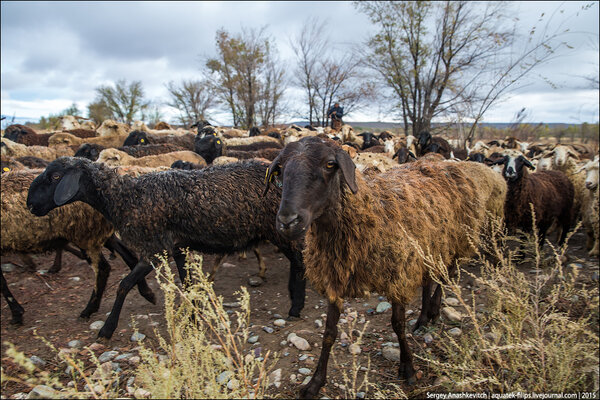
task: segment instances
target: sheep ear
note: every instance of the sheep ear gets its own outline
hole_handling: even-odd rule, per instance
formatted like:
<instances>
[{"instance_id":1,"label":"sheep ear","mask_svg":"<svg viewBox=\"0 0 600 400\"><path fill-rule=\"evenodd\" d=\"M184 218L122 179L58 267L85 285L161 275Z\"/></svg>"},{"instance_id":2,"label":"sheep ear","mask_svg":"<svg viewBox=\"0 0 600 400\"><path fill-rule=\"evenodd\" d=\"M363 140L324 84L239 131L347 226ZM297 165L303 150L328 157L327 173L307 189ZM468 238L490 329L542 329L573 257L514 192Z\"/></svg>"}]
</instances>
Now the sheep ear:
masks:
<instances>
[{"instance_id":1,"label":"sheep ear","mask_svg":"<svg viewBox=\"0 0 600 400\"><path fill-rule=\"evenodd\" d=\"M534 167L533 165L530 161L525 158L521 156L523 161L524 165L533 170L535 169L535 165Z\"/></svg>"},{"instance_id":2,"label":"sheep ear","mask_svg":"<svg viewBox=\"0 0 600 400\"><path fill-rule=\"evenodd\" d=\"M346 183L354 195L357 193L358 189L355 178L355 171L356 167L348 153L341 149L336 150L336 160L342 171L343 176Z\"/></svg>"},{"instance_id":3,"label":"sheep ear","mask_svg":"<svg viewBox=\"0 0 600 400\"><path fill-rule=\"evenodd\" d=\"M507 156L504 156L504 157L495 161L493 161L491 165L497 165L504 164L506 162L507 158Z\"/></svg>"},{"instance_id":4,"label":"sheep ear","mask_svg":"<svg viewBox=\"0 0 600 400\"><path fill-rule=\"evenodd\" d=\"M265 179L264 184L265 184L265 188L263 192L263 197L266 195L270 187L270 184L273 178L273 173L279 163L279 161L280 157L278 155L267 168L265 175Z\"/></svg>"},{"instance_id":5,"label":"sheep ear","mask_svg":"<svg viewBox=\"0 0 600 400\"><path fill-rule=\"evenodd\" d=\"M57 206L63 205L73 198L79 190L79 182L81 175L81 171L70 171L66 173L58 184L54 193L54 201Z\"/></svg>"},{"instance_id":6,"label":"sheep ear","mask_svg":"<svg viewBox=\"0 0 600 400\"><path fill-rule=\"evenodd\" d=\"M409 156L416 160L417 160L417 157L411 152L413 151L409 151L408 154Z\"/></svg>"}]
</instances>

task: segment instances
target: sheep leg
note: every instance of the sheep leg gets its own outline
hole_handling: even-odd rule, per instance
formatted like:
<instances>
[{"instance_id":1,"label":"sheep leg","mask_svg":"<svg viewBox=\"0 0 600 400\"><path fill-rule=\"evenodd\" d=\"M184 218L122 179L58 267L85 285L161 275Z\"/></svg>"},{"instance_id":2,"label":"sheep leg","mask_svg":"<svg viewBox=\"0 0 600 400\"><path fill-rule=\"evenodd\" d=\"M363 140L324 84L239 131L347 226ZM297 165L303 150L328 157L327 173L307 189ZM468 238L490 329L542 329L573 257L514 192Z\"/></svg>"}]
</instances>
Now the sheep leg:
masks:
<instances>
[{"instance_id":1,"label":"sheep leg","mask_svg":"<svg viewBox=\"0 0 600 400\"><path fill-rule=\"evenodd\" d=\"M300 317L300 313L304 306L305 300L305 293L306 281L304 278L305 271L301 253L288 249L283 249L284 253L290 262L290 273L288 283L288 289L291 301L291 307L288 313L288 320Z\"/></svg>"},{"instance_id":2,"label":"sheep leg","mask_svg":"<svg viewBox=\"0 0 600 400\"><path fill-rule=\"evenodd\" d=\"M87 255L81 250L80 249L76 249L67 244L63 247L63 250L65 250L69 252L79 258L83 260L83 259L87 259Z\"/></svg>"},{"instance_id":3,"label":"sheep leg","mask_svg":"<svg viewBox=\"0 0 600 400\"><path fill-rule=\"evenodd\" d=\"M423 282L422 287L422 305L420 314L414 327L413 332L417 330L422 326L426 325L428 321L428 316L430 312L431 293L432 283L431 279L428 279Z\"/></svg>"},{"instance_id":4,"label":"sheep leg","mask_svg":"<svg viewBox=\"0 0 600 400\"><path fill-rule=\"evenodd\" d=\"M102 297L111 269L110 265L99 250L91 255L93 268L96 273L96 282L89 301L85 309L80 314L80 318L89 318L90 315L98 311Z\"/></svg>"},{"instance_id":5,"label":"sheep leg","mask_svg":"<svg viewBox=\"0 0 600 400\"><path fill-rule=\"evenodd\" d=\"M0 269L1 290L8 304L11 311L12 319L9 323L16 325L23 325L23 317L24 311L23 307L19 304L10 291L3 273Z\"/></svg>"},{"instance_id":6,"label":"sheep leg","mask_svg":"<svg viewBox=\"0 0 600 400\"><path fill-rule=\"evenodd\" d=\"M253 251L257 259L259 266L259 271L258 276L264 281L266 281L266 275L265 277L266 270L266 266L259 250L256 246L253 250Z\"/></svg>"},{"instance_id":7,"label":"sheep leg","mask_svg":"<svg viewBox=\"0 0 600 400\"><path fill-rule=\"evenodd\" d=\"M316 398L319 391L326 381L327 365L331 349L336 339L338 331L337 325L340 315L340 310L335 303L329 303L328 307L326 325L322 345L322 349L316 370L308 384L300 390L300 398Z\"/></svg>"},{"instance_id":8,"label":"sheep leg","mask_svg":"<svg viewBox=\"0 0 600 400\"><path fill-rule=\"evenodd\" d=\"M56 251L55 258L54 262L52 266L48 271L48 273L57 273L61 270L62 264L62 256L63 248L57 248Z\"/></svg>"},{"instance_id":9,"label":"sheep leg","mask_svg":"<svg viewBox=\"0 0 600 400\"><path fill-rule=\"evenodd\" d=\"M413 365L411 351L406 339L405 332L405 305L397 302L392 302L392 325L394 330L398 337L400 350L400 356L399 377L406 379L408 384L412 385L416 382L415 377L415 373Z\"/></svg>"},{"instance_id":10,"label":"sheep leg","mask_svg":"<svg viewBox=\"0 0 600 400\"><path fill-rule=\"evenodd\" d=\"M208 280L211 282L215 281L214 280L215 275L222 262L225 258L227 254L216 255L216 257L210 273L209 274Z\"/></svg>"},{"instance_id":11,"label":"sheep leg","mask_svg":"<svg viewBox=\"0 0 600 400\"><path fill-rule=\"evenodd\" d=\"M110 314L98 334L98 337L107 339L111 338L118 324L120 313L127 295L136 283L147 276L154 268L148 263L140 260L136 266L120 283L117 291L117 295Z\"/></svg>"},{"instance_id":12,"label":"sheep leg","mask_svg":"<svg viewBox=\"0 0 600 400\"><path fill-rule=\"evenodd\" d=\"M129 268L133 271L138 262L137 256L131 251L113 234L103 245L112 253L118 253ZM144 278L137 283L138 290L141 296L153 304L156 304L156 296Z\"/></svg>"}]
</instances>

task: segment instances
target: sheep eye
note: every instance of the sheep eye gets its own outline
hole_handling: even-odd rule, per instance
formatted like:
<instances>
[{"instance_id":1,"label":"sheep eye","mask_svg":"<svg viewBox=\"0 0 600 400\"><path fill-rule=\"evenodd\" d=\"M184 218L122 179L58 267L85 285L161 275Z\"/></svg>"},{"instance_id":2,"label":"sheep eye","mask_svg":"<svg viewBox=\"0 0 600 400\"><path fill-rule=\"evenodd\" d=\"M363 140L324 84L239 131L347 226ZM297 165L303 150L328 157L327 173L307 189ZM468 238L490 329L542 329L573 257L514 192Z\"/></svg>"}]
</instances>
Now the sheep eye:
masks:
<instances>
[{"instance_id":1,"label":"sheep eye","mask_svg":"<svg viewBox=\"0 0 600 400\"><path fill-rule=\"evenodd\" d=\"M61 174L57 173L53 173L51 176L53 180L59 180L61 178Z\"/></svg>"},{"instance_id":2,"label":"sheep eye","mask_svg":"<svg viewBox=\"0 0 600 400\"><path fill-rule=\"evenodd\" d=\"M326 165L326 166L327 169L331 169L335 167L336 165L337 164L333 161L328 161Z\"/></svg>"}]
</instances>

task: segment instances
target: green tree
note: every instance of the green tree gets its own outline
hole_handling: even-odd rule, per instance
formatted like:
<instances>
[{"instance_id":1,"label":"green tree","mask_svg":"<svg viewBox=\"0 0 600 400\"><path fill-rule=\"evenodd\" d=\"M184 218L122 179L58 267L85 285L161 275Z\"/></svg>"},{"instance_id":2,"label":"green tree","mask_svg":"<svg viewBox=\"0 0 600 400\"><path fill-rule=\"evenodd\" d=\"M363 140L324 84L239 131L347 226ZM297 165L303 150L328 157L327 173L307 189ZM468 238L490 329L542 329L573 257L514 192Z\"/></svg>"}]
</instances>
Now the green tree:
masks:
<instances>
[{"instance_id":1,"label":"green tree","mask_svg":"<svg viewBox=\"0 0 600 400\"><path fill-rule=\"evenodd\" d=\"M144 92L141 81L136 81L128 82L123 79L116 82L115 86L105 85L96 88L97 95L96 102L102 102L110 110L111 118L123 123L131 124L136 115L140 115L149 107L150 103L144 99Z\"/></svg>"},{"instance_id":2,"label":"green tree","mask_svg":"<svg viewBox=\"0 0 600 400\"><path fill-rule=\"evenodd\" d=\"M97 101L92 102L87 106L88 112L88 118L92 120L98 127L104 120L112 118L112 113L108 106L104 102L100 100L95 100Z\"/></svg>"}]
</instances>

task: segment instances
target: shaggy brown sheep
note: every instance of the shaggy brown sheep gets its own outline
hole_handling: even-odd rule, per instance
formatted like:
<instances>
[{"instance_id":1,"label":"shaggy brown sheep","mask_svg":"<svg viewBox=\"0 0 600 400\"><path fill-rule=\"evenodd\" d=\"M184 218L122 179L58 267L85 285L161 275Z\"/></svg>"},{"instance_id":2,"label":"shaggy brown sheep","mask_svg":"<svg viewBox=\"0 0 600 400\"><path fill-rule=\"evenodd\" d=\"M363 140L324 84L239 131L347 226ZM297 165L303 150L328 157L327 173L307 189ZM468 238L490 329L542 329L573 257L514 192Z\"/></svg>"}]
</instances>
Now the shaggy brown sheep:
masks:
<instances>
[{"instance_id":1,"label":"shaggy brown sheep","mask_svg":"<svg viewBox=\"0 0 600 400\"><path fill-rule=\"evenodd\" d=\"M358 172L349 155L332 141L309 137L287 145L270 166L266 179L266 193L271 179L284 188L275 226L280 233L291 240L306 234L304 256L307 276L314 288L326 297L329 303L323 347L316 370L310 382L300 392L300 398L314 398L325 383L329 354L337 334L337 325L344 297L362 297L373 291L386 295L392 301L392 325L399 339L401 353L399 374L411 382L415 381L412 357L404 331L405 306L429 277L429 268L421 252L451 267L458 258L473 256L475 250L468 237L477 237L491 204L503 204L506 185L498 175L485 166L476 163L456 162L411 163L380 174L369 175L367 180ZM436 310L424 301L424 316Z\"/></svg>"}]
</instances>

